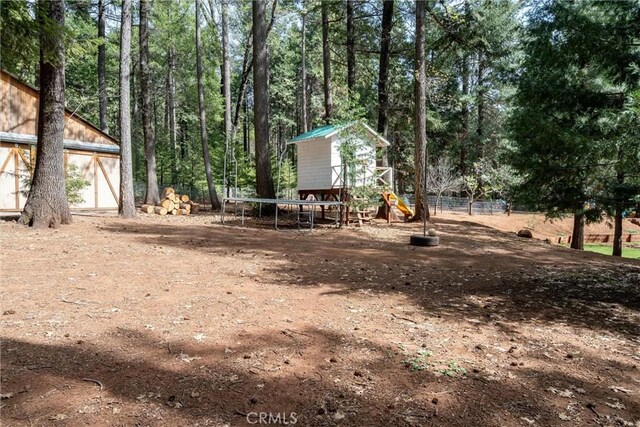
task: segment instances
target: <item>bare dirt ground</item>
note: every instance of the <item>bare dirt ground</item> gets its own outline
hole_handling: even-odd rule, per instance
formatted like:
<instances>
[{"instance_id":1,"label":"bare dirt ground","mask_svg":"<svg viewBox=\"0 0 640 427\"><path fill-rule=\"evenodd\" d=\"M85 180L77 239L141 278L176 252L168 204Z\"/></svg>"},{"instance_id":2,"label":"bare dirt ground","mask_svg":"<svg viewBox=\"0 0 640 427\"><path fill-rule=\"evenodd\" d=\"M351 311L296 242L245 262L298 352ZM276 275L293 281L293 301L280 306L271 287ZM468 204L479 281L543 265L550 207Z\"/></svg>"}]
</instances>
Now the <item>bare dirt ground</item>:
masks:
<instances>
[{"instance_id":1,"label":"bare dirt ground","mask_svg":"<svg viewBox=\"0 0 640 427\"><path fill-rule=\"evenodd\" d=\"M31 230L10 222L0 222L1 266L1 419L3 425L242 426L266 421L313 426L586 426L640 426L640 262L574 251L535 240L517 239L509 225L501 229L499 217L436 216L435 221L443 242L437 247L419 248L407 246L408 236L421 228L416 224L379 224L342 230L321 228L311 234L265 228L222 226L218 220L205 215L186 217L141 216L131 222L108 217L76 217L73 225L54 230Z\"/></svg>"}]
</instances>

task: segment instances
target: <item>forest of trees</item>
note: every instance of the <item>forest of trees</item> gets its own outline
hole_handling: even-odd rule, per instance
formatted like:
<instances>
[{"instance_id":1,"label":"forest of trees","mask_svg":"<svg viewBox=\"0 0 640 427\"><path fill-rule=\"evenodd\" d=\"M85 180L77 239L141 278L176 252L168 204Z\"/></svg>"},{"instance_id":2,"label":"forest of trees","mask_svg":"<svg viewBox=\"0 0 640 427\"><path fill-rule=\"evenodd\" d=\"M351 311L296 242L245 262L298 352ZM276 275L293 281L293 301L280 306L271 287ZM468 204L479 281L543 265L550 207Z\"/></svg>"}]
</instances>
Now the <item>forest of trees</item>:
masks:
<instances>
[{"instance_id":1,"label":"forest of trees","mask_svg":"<svg viewBox=\"0 0 640 427\"><path fill-rule=\"evenodd\" d=\"M395 191L423 197L420 183L428 179L422 165L456 175L457 193L469 199L503 199L516 206L546 213L550 217L575 216L573 247L581 249L584 222L614 218L615 230L614 255L621 254L622 215L640 206L640 4L637 0L535 0L390 0L274 0L250 2L237 0L84 0L51 1L3 0L0 4L2 68L43 89L48 87L43 79L60 78L49 69L61 67L66 105L123 142L123 192L132 192L134 181L146 188L144 199L152 204L158 197L158 186L172 185L184 188L206 188L215 209L224 182L253 190L263 197L274 197L276 160L290 138L320 125L365 119L392 143L378 161L395 168ZM55 3L65 11L58 29L36 11L45 3ZM51 36L64 43L63 61L56 61L51 52ZM121 214L133 216L133 201L129 198ZM295 162L291 155L284 166L290 169Z\"/></svg>"}]
</instances>

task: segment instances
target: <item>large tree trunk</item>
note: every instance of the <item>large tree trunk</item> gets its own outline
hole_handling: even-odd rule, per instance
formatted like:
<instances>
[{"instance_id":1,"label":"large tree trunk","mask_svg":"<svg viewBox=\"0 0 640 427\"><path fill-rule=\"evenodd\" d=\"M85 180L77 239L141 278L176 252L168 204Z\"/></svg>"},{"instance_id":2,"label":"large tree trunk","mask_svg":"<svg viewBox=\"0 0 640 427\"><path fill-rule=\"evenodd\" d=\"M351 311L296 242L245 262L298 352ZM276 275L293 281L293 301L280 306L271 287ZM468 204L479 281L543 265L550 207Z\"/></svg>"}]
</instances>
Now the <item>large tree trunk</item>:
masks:
<instances>
[{"instance_id":1,"label":"large tree trunk","mask_svg":"<svg viewBox=\"0 0 640 427\"><path fill-rule=\"evenodd\" d=\"M585 219L584 214L580 213L576 213L574 216L573 232L572 233L571 248L573 249L584 250L584 235Z\"/></svg>"},{"instance_id":2,"label":"large tree trunk","mask_svg":"<svg viewBox=\"0 0 640 427\"><path fill-rule=\"evenodd\" d=\"M212 209L216 210L221 208L220 202L218 199L214 181L213 180L211 164L209 152L208 138L206 124L206 111L204 95L203 68L202 64L201 43L200 16L200 0L196 0L196 6L195 11L196 17L195 21L196 29L195 33L196 41L197 77L198 97L199 113L200 135L202 146L205 170L207 180L209 195L211 201Z\"/></svg>"},{"instance_id":3,"label":"large tree trunk","mask_svg":"<svg viewBox=\"0 0 640 427\"><path fill-rule=\"evenodd\" d=\"M426 172L425 167L427 160L426 117L426 72L424 48L425 40L424 21L425 23L425 0L416 0L416 25L414 85L415 119L415 143L414 158L415 172L414 181L415 203L415 220L429 219L429 211L425 192Z\"/></svg>"},{"instance_id":4,"label":"large tree trunk","mask_svg":"<svg viewBox=\"0 0 640 427\"><path fill-rule=\"evenodd\" d=\"M176 109L175 105L176 89L176 85L174 73L175 65L175 49L173 45L169 45L167 53L168 66L167 69L167 110L170 146L172 149L172 180L175 184L178 179L178 158L177 141L176 118Z\"/></svg>"},{"instance_id":5,"label":"large tree trunk","mask_svg":"<svg viewBox=\"0 0 640 427\"><path fill-rule=\"evenodd\" d=\"M332 80L331 73L331 58L329 42L329 14L328 10L329 2L324 0L321 5L322 27L322 40L323 62L324 88L325 123L330 123L333 116Z\"/></svg>"},{"instance_id":6,"label":"large tree trunk","mask_svg":"<svg viewBox=\"0 0 640 427\"><path fill-rule=\"evenodd\" d=\"M378 92L378 102L379 106L377 128L379 134L386 136L387 130L388 91L388 82L391 33L393 20L394 2L393 0L384 1L382 21L381 38L381 45L379 65Z\"/></svg>"},{"instance_id":7,"label":"large tree trunk","mask_svg":"<svg viewBox=\"0 0 640 427\"><path fill-rule=\"evenodd\" d=\"M302 14L301 45L301 81L302 79L301 88L301 112L302 130L304 134L308 131L308 121L307 98L307 85L306 62L306 10L303 10Z\"/></svg>"},{"instance_id":8,"label":"large tree trunk","mask_svg":"<svg viewBox=\"0 0 640 427\"><path fill-rule=\"evenodd\" d=\"M119 215L125 218L131 218L135 217L135 206L133 180L131 137L130 78L131 58L131 28L132 24L131 11L131 0L123 0L121 16L120 61L120 98L119 102L120 118L120 192Z\"/></svg>"},{"instance_id":9,"label":"large tree trunk","mask_svg":"<svg viewBox=\"0 0 640 427\"><path fill-rule=\"evenodd\" d=\"M231 101L231 71L228 44L229 46L228 33L228 4L226 0L222 0L221 7L221 21L222 27L221 31L222 43L222 89L224 101L224 118L225 140L224 164L225 166L223 181L224 186L223 195L228 195L228 158L230 148L235 154L235 143L231 140L232 134Z\"/></svg>"},{"instance_id":10,"label":"large tree trunk","mask_svg":"<svg viewBox=\"0 0 640 427\"><path fill-rule=\"evenodd\" d=\"M101 43L98 48L98 72L99 94L99 105L100 127L105 133L108 133L107 106L106 77L106 53L105 22L105 9L104 0L98 0L98 37L101 39Z\"/></svg>"},{"instance_id":11,"label":"large tree trunk","mask_svg":"<svg viewBox=\"0 0 640 427\"><path fill-rule=\"evenodd\" d=\"M612 255L614 256L621 257L623 244L622 240L623 226L623 217L624 203L622 199L620 194L617 194L616 207L614 219L614 233L613 248ZM617 182L620 186L624 183L625 177L624 172L617 172Z\"/></svg>"},{"instance_id":12,"label":"large tree trunk","mask_svg":"<svg viewBox=\"0 0 640 427\"><path fill-rule=\"evenodd\" d=\"M271 168L269 144L269 82L268 78L269 68L267 41L268 27L266 17L266 0L255 0L252 7L253 19L253 77L254 99L254 123L255 145L256 177L256 189L259 197L268 198L275 198L274 187Z\"/></svg>"},{"instance_id":13,"label":"large tree trunk","mask_svg":"<svg viewBox=\"0 0 640 427\"><path fill-rule=\"evenodd\" d=\"M140 0L139 49L140 47L140 76L141 88L143 133L144 137L147 178L147 182L146 193L144 203L155 205L160 201L157 180L155 146L155 132L152 113L149 60L148 35L149 35L148 20L150 13L149 0Z\"/></svg>"},{"instance_id":14,"label":"large tree trunk","mask_svg":"<svg viewBox=\"0 0 640 427\"><path fill-rule=\"evenodd\" d=\"M347 0L347 42L347 83L349 91L349 96L352 97L352 94L355 89L355 41L354 11L354 0Z\"/></svg>"},{"instance_id":15,"label":"large tree trunk","mask_svg":"<svg viewBox=\"0 0 640 427\"><path fill-rule=\"evenodd\" d=\"M388 89L388 83L391 35L393 20L394 4L393 0L384 1L383 10L381 34L381 44L379 66L378 91L378 117L377 132L385 137L387 136L387 126L388 120L387 113L389 104ZM379 163L381 167L389 167L388 149L384 147ZM382 209L386 206L379 207L379 214L382 214Z\"/></svg>"},{"instance_id":16,"label":"large tree trunk","mask_svg":"<svg viewBox=\"0 0 640 427\"><path fill-rule=\"evenodd\" d=\"M19 222L38 228L56 227L62 224L69 224L72 220L65 189L64 152L63 144L65 120L65 52L62 34L65 22L64 15L65 5L63 0L39 0L36 6L36 14L40 29L40 91L38 116L36 164L29 194Z\"/></svg>"}]
</instances>

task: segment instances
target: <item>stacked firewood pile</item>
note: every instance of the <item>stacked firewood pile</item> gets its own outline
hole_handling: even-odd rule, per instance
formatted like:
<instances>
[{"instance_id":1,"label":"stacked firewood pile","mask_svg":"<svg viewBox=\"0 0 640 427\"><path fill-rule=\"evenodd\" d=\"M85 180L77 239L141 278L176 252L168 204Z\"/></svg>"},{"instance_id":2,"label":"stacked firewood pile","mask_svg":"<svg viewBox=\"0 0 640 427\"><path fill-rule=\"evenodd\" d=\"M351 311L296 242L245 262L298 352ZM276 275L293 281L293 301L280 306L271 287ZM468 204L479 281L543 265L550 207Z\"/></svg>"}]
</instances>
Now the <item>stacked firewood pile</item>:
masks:
<instances>
[{"instance_id":1,"label":"stacked firewood pile","mask_svg":"<svg viewBox=\"0 0 640 427\"><path fill-rule=\"evenodd\" d=\"M166 187L163 191L161 201L157 206L144 204L140 207L142 211L149 214L168 215L188 215L198 213L200 205L191 201L189 196L185 194L177 194L174 189L170 187Z\"/></svg>"}]
</instances>

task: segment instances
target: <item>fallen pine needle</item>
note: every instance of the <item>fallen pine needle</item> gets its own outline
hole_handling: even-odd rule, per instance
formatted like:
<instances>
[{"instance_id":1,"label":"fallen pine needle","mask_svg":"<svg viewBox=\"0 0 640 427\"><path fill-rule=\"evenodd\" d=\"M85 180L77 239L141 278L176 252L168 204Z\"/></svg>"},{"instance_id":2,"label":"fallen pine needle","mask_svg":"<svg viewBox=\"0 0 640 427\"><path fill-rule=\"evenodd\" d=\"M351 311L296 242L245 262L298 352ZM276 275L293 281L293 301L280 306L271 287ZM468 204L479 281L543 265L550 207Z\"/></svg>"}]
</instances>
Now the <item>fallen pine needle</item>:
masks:
<instances>
[{"instance_id":1,"label":"fallen pine needle","mask_svg":"<svg viewBox=\"0 0 640 427\"><path fill-rule=\"evenodd\" d=\"M418 322L412 319L396 315L397 314L391 313L391 315L395 318L411 322L415 324L418 324Z\"/></svg>"},{"instance_id":2,"label":"fallen pine needle","mask_svg":"<svg viewBox=\"0 0 640 427\"><path fill-rule=\"evenodd\" d=\"M84 381L91 382L95 383L95 384L99 385L100 389L101 390L105 389L104 388L103 384L98 380L94 379L86 378L81 379Z\"/></svg>"}]
</instances>

